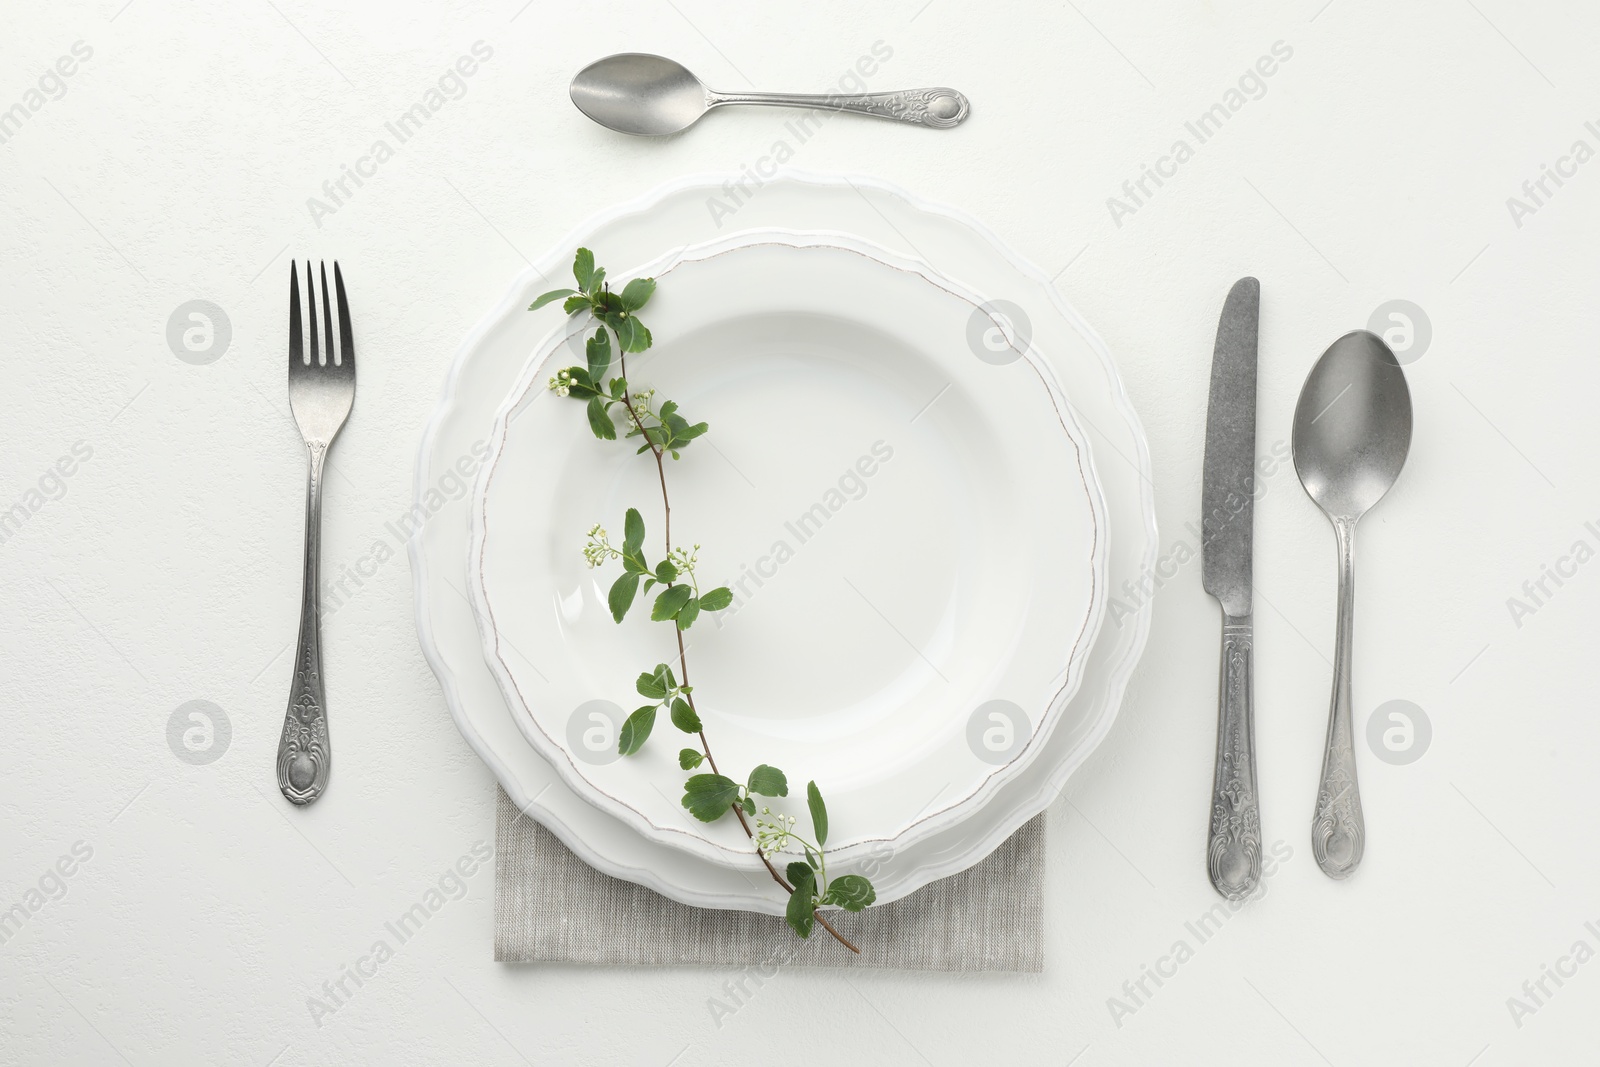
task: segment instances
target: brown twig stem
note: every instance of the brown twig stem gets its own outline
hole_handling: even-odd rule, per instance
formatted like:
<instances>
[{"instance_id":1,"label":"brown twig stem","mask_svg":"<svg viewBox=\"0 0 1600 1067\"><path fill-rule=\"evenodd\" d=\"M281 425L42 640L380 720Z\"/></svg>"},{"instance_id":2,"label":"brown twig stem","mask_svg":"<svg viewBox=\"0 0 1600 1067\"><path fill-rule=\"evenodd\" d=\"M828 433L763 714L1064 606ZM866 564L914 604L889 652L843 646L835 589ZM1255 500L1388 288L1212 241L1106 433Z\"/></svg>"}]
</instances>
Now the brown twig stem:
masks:
<instances>
[{"instance_id":1,"label":"brown twig stem","mask_svg":"<svg viewBox=\"0 0 1600 1067\"><path fill-rule=\"evenodd\" d=\"M618 361L624 383L623 403L640 435L649 447L656 462L665 517L664 530L666 553L671 554L670 515L670 502L664 470L663 450L651 441L635 408L627 384L626 362L619 337L618 342ZM756 845L756 853L775 882L791 895L795 892L794 887L778 870L763 850ZM850 951L859 954L859 948L843 935L819 912L814 912L815 921ZM690 685L683 631L673 623L677 639L682 686L687 689ZM746 836L754 843L755 836L744 811L737 802L731 806ZM699 734L702 750L713 773L721 774L702 727ZM694 702L693 692L685 693L689 707L698 715Z\"/></svg>"}]
</instances>

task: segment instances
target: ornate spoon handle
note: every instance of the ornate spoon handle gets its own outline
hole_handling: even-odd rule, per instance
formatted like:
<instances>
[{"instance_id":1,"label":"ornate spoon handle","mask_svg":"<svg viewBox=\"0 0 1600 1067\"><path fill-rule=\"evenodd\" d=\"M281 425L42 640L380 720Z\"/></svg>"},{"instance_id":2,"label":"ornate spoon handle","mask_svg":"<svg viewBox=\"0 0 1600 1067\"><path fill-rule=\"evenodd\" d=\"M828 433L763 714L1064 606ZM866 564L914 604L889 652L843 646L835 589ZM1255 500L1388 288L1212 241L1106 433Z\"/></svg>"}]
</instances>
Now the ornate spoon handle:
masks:
<instances>
[{"instance_id":1,"label":"ornate spoon handle","mask_svg":"<svg viewBox=\"0 0 1600 1067\"><path fill-rule=\"evenodd\" d=\"M1312 849L1319 867L1331 878L1342 879L1353 873L1363 857L1365 836L1364 821L1356 774L1351 707L1352 647L1354 604L1354 523L1336 521L1334 525L1340 563L1334 676L1327 739L1312 829Z\"/></svg>"},{"instance_id":2,"label":"ornate spoon handle","mask_svg":"<svg viewBox=\"0 0 1600 1067\"><path fill-rule=\"evenodd\" d=\"M318 443L309 446L301 621L291 691L277 758L277 783L285 798L297 805L311 804L323 794L329 780L330 752L321 664L319 579L322 478L326 445Z\"/></svg>"},{"instance_id":3,"label":"ornate spoon handle","mask_svg":"<svg viewBox=\"0 0 1600 1067\"><path fill-rule=\"evenodd\" d=\"M970 113L970 101L961 93L948 87L931 87L891 92L854 94L709 93L707 103L712 107L733 104L797 107L857 113L933 128L948 128L960 124Z\"/></svg>"},{"instance_id":4,"label":"ornate spoon handle","mask_svg":"<svg viewBox=\"0 0 1600 1067\"><path fill-rule=\"evenodd\" d=\"M1218 736L1208 853L1208 871L1211 883L1223 897L1233 900L1243 899L1257 887L1261 875L1262 853L1253 733L1253 643L1252 616L1224 616L1220 674Z\"/></svg>"}]
</instances>

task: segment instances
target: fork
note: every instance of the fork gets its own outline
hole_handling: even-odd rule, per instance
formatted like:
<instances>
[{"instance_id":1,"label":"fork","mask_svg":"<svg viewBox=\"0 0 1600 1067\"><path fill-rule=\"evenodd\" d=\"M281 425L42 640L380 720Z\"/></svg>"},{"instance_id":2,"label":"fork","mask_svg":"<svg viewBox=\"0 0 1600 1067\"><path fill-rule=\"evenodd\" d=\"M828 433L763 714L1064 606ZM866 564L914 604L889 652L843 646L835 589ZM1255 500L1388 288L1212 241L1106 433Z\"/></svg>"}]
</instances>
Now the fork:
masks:
<instances>
[{"instance_id":1,"label":"fork","mask_svg":"<svg viewBox=\"0 0 1600 1067\"><path fill-rule=\"evenodd\" d=\"M324 462L329 448L351 411L355 389L355 352L344 284L337 260L334 273L340 344L336 353L325 263L320 265L324 344L319 350L317 322L317 286L308 260L306 284L309 359L303 342L300 287L295 263L291 262L291 290L288 389L291 410L308 450L302 605L293 681L277 758L278 785L285 798L295 805L309 805L325 792L330 772L330 750L321 660L319 580L321 504Z\"/></svg>"}]
</instances>

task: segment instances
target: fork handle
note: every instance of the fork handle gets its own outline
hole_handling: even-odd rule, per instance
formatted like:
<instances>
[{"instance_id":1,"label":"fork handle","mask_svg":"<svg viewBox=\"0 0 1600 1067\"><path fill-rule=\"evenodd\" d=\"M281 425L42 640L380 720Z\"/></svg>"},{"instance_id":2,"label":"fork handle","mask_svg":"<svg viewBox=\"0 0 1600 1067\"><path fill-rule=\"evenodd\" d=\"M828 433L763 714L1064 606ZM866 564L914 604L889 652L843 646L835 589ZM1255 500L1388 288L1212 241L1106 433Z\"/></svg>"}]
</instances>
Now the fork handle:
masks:
<instances>
[{"instance_id":1,"label":"fork handle","mask_svg":"<svg viewBox=\"0 0 1600 1067\"><path fill-rule=\"evenodd\" d=\"M326 789L330 771L330 750L321 662L319 589L321 500L326 443L309 443L305 522L302 606L293 680L277 758L278 788L291 803L304 806L317 800Z\"/></svg>"}]
</instances>

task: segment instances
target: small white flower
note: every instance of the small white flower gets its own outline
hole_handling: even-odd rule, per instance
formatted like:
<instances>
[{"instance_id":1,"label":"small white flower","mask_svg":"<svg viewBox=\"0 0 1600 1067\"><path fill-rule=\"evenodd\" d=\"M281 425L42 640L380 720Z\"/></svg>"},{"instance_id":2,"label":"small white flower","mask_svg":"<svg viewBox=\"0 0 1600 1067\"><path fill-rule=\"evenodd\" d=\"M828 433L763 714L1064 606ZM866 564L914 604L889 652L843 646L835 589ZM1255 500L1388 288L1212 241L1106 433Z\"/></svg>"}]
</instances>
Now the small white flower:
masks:
<instances>
[{"instance_id":1,"label":"small white flower","mask_svg":"<svg viewBox=\"0 0 1600 1067\"><path fill-rule=\"evenodd\" d=\"M609 544L607 532L597 523L589 530L588 539L583 548L583 555L589 568L596 568L611 558L619 557L621 553Z\"/></svg>"}]
</instances>

